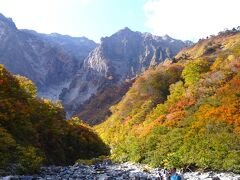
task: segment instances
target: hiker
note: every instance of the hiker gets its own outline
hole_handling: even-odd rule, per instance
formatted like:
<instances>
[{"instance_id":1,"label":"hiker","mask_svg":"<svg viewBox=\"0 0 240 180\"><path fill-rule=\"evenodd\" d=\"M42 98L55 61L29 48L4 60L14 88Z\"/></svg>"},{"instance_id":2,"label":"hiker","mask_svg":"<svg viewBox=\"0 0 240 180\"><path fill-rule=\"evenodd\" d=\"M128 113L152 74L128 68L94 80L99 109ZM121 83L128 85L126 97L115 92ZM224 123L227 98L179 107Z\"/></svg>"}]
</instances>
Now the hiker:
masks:
<instances>
[{"instance_id":1,"label":"hiker","mask_svg":"<svg viewBox=\"0 0 240 180\"><path fill-rule=\"evenodd\" d=\"M171 172L170 180L183 180L180 175L179 176L176 172L176 168L172 168L170 174Z\"/></svg>"}]
</instances>

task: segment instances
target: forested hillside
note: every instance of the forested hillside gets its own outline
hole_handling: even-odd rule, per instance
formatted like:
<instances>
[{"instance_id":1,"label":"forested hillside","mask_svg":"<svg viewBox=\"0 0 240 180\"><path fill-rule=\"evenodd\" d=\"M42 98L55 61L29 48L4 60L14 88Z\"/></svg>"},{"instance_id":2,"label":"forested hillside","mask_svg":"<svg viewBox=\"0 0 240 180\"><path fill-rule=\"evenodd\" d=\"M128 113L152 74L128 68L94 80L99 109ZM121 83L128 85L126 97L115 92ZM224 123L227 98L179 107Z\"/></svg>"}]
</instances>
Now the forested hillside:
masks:
<instances>
[{"instance_id":1,"label":"forested hillside","mask_svg":"<svg viewBox=\"0 0 240 180\"><path fill-rule=\"evenodd\" d=\"M36 98L36 88L32 82L24 77L19 76L15 76L10 73L0 64L0 172L23 173L36 172L41 165L61 165L72 164L78 159L86 159L108 154L108 148L90 128L78 119L74 118L68 121L64 120L65 114L60 103L53 104L48 100Z\"/></svg>"},{"instance_id":2,"label":"forested hillside","mask_svg":"<svg viewBox=\"0 0 240 180\"><path fill-rule=\"evenodd\" d=\"M111 107L112 115L103 123L95 127L100 136L111 146L114 159L120 161L130 161L147 163L153 166L176 167L183 167L229 171L240 172L240 33L235 30L218 33L220 35L201 40L193 47L182 50L171 62L166 62L148 70L135 81L130 89L120 102L116 105Z\"/></svg>"}]
</instances>

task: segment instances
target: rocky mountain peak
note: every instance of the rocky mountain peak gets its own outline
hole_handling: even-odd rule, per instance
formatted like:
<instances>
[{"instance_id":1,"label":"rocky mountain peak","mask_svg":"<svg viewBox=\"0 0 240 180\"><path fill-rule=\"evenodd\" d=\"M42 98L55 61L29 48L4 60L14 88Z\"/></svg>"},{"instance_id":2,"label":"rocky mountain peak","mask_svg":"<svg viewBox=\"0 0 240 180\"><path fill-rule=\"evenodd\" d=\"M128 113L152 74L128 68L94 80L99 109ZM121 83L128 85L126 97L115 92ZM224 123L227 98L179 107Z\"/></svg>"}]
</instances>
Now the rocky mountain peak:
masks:
<instances>
[{"instance_id":1,"label":"rocky mountain peak","mask_svg":"<svg viewBox=\"0 0 240 180\"><path fill-rule=\"evenodd\" d=\"M136 32L133 31L127 27L126 27L122 29L113 34L113 35L101 38L101 44L103 44L109 41L110 40L121 40L132 37L137 34L136 33Z\"/></svg>"},{"instance_id":2,"label":"rocky mountain peak","mask_svg":"<svg viewBox=\"0 0 240 180\"><path fill-rule=\"evenodd\" d=\"M102 38L101 44L85 59L84 64L85 69L91 69L98 72L106 77L107 74L118 79L124 79L127 77L131 78L135 76L143 71L149 66L154 65L162 61L167 58L171 58L175 54L183 47L187 46L185 43L179 40L176 40L167 35L163 37L156 36L149 33L145 33L135 32L126 27L114 34L109 37Z\"/></svg>"},{"instance_id":3,"label":"rocky mountain peak","mask_svg":"<svg viewBox=\"0 0 240 180\"><path fill-rule=\"evenodd\" d=\"M17 28L15 24L11 18L8 18L4 16L4 15L0 13L0 26L1 30L3 28L11 28L16 30Z\"/></svg>"},{"instance_id":4,"label":"rocky mountain peak","mask_svg":"<svg viewBox=\"0 0 240 180\"><path fill-rule=\"evenodd\" d=\"M145 70L162 62L167 58L171 58L183 48L187 45L184 42L179 40L175 40L169 37L161 37L146 33L135 32L127 28L125 28L110 36L102 38L100 44L84 59L84 64L78 72L77 75L71 83L68 89L65 90L61 95L61 99L66 109L69 113L69 115L74 115L82 104L99 92L104 92L108 86L121 85L127 80L134 78Z\"/></svg>"},{"instance_id":5,"label":"rocky mountain peak","mask_svg":"<svg viewBox=\"0 0 240 180\"><path fill-rule=\"evenodd\" d=\"M118 35L122 34L126 34L133 33L133 32L130 28L126 27L120 30L116 33L114 34L120 34Z\"/></svg>"},{"instance_id":6,"label":"rocky mountain peak","mask_svg":"<svg viewBox=\"0 0 240 180\"><path fill-rule=\"evenodd\" d=\"M165 40L171 40L172 38L168 35L167 34L163 36L162 39Z\"/></svg>"},{"instance_id":7,"label":"rocky mountain peak","mask_svg":"<svg viewBox=\"0 0 240 180\"><path fill-rule=\"evenodd\" d=\"M44 34L36 32L37 31L23 29L23 30L18 29L11 18L6 18L4 15L0 14L0 64L4 64L6 68L10 70L12 73L21 75L29 78L38 86L38 95L41 97L46 97L53 100L57 100L63 88L67 87L78 70L82 65L84 60L88 55L97 45L95 42L86 38L78 37L73 37L65 35L56 34Z\"/></svg>"}]
</instances>

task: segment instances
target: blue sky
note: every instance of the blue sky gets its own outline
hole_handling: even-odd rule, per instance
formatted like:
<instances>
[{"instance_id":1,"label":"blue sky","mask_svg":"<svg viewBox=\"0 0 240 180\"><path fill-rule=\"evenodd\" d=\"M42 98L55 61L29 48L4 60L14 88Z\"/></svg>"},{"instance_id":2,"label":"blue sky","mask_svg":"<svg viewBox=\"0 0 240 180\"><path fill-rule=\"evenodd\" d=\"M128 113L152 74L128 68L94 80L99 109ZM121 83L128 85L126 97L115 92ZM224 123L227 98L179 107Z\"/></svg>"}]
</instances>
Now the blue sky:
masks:
<instances>
[{"instance_id":1,"label":"blue sky","mask_svg":"<svg viewBox=\"0 0 240 180\"><path fill-rule=\"evenodd\" d=\"M67 34L73 36L85 36L99 43L100 37L109 36L122 28L127 27L135 31L148 32L162 36L166 34L178 39L187 40L197 40L225 29L240 26L240 0L0 0L0 12L13 19L19 29L32 29L42 33L50 33L55 32L63 34Z\"/></svg>"},{"instance_id":2,"label":"blue sky","mask_svg":"<svg viewBox=\"0 0 240 180\"><path fill-rule=\"evenodd\" d=\"M57 32L63 34L69 34L73 36L85 36L96 41L99 41L100 37L108 36L125 27L128 27L133 30L138 31L150 31L150 29L145 25L146 19L144 12L144 5L147 0L40 0L0 0L0 12L7 16L12 17L18 28L25 28L37 30L37 31L46 33Z\"/></svg>"}]
</instances>

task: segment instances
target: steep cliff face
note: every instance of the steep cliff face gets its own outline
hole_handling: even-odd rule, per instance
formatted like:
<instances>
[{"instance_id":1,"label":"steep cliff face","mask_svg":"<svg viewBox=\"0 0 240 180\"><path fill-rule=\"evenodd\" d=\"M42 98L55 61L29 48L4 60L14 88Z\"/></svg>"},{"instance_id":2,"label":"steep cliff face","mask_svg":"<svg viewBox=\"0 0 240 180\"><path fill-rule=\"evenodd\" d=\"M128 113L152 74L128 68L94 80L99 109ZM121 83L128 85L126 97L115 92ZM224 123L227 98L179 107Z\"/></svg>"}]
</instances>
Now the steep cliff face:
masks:
<instances>
[{"instance_id":1,"label":"steep cliff face","mask_svg":"<svg viewBox=\"0 0 240 180\"><path fill-rule=\"evenodd\" d=\"M35 82L39 90L38 95L42 97L46 97L56 101L60 93L64 87L68 87L69 83L72 79L82 64L84 59L89 53L93 49L96 47L96 43L86 38L74 38L69 36L65 36L57 34L53 34L47 35L28 30L18 30L12 20L0 14L0 63L4 64L11 72L25 76Z\"/></svg>"},{"instance_id":2,"label":"steep cliff face","mask_svg":"<svg viewBox=\"0 0 240 180\"><path fill-rule=\"evenodd\" d=\"M164 60L171 57L181 50L181 49L187 45L184 42L170 38L169 36L160 37L152 35L148 33L133 32L128 27L116 33L109 37L101 38L101 45L96 48L87 58L84 62L84 69L90 69L96 71L102 75L106 77L112 76L114 78L119 81L128 78L134 77L138 74L142 72L148 67L152 65L155 65Z\"/></svg>"},{"instance_id":3,"label":"steep cliff face","mask_svg":"<svg viewBox=\"0 0 240 180\"><path fill-rule=\"evenodd\" d=\"M82 104L92 97L94 94L98 94L109 86L119 85L134 78L149 67L156 65L168 58L172 57L183 48L187 46L186 43L179 40L175 40L168 36L160 37L152 35L148 33L133 32L128 28L121 30L109 37L102 38L99 46L94 49L84 61L84 63L71 83L69 88L64 90L61 95L61 99L66 109L70 116L79 113L81 114Z\"/></svg>"}]
</instances>

